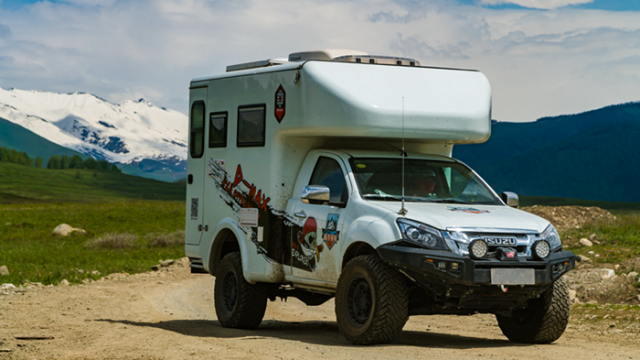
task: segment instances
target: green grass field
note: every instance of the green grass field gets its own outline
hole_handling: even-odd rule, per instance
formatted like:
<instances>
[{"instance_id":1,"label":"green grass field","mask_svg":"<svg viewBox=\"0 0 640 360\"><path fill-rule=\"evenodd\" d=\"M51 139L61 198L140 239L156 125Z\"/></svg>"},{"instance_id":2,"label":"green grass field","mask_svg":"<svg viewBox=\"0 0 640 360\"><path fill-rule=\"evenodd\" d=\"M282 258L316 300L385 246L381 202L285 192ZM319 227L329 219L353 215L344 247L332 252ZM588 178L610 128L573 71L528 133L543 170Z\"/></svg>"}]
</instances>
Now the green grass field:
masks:
<instances>
[{"instance_id":1,"label":"green grass field","mask_svg":"<svg viewBox=\"0 0 640 360\"><path fill-rule=\"evenodd\" d=\"M145 199L185 201L185 183L169 183L112 172L105 172L90 170L50 170L3 162L0 162L0 204L29 203L82 202L94 202L117 201L121 199Z\"/></svg>"},{"instance_id":2,"label":"green grass field","mask_svg":"<svg viewBox=\"0 0 640 360\"><path fill-rule=\"evenodd\" d=\"M169 183L117 173L88 170L50 170L0 162L0 265L7 265L11 275L0 277L0 283L10 282L17 286L27 281L54 284L64 279L74 282L79 282L86 278L95 278L115 272L125 272L134 273L147 271L160 260L184 257L184 244L171 243L166 246L149 246L155 239L184 230L185 208L185 183ZM133 234L133 247L118 249L84 246L88 243L106 234L128 234ZM86 234L74 233L69 237L52 236L53 228L62 223L86 230ZM86 273L97 270L101 275ZM85 273L78 274L79 269Z\"/></svg>"},{"instance_id":3,"label":"green grass field","mask_svg":"<svg viewBox=\"0 0 640 360\"><path fill-rule=\"evenodd\" d=\"M7 265L11 275L0 277L0 283L11 283L18 285L28 281L46 284L57 284L63 279L77 283L86 278L97 278L115 272L137 273L147 271L160 260L173 259L184 257L184 242L167 247L150 247L149 243L153 238L163 234L169 234L184 230L185 203L181 201L156 201L123 200L104 203L26 204L0 205L0 265ZM138 235L133 247L121 249L89 248L85 244L108 233L128 233ZM86 230L86 234L73 233L69 236L63 237L52 234L53 228L62 223ZM98 270L101 275L86 273ZM84 270L84 274L78 274L78 269Z\"/></svg>"}]
</instances>

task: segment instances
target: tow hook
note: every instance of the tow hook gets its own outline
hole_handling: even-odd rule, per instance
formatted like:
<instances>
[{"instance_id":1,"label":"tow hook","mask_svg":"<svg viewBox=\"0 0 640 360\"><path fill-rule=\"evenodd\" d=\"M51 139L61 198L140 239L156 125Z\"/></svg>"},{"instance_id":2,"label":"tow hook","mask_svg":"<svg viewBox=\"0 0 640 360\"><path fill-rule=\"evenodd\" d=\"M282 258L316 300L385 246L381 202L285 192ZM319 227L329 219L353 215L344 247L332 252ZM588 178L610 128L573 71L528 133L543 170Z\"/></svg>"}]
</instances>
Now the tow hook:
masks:
<instances>
[{"instance_id":1,"label":"tow hook","mask_svg":"<svg viewBox=\"0 0 640 360\"><path fill-rule=\"evenodd\" d=\"M504 284L503 284L501 285L500 286L500 287L503 293L504 293L508 292L508 288L504 286Z\"/></svg>"}]
</instances>

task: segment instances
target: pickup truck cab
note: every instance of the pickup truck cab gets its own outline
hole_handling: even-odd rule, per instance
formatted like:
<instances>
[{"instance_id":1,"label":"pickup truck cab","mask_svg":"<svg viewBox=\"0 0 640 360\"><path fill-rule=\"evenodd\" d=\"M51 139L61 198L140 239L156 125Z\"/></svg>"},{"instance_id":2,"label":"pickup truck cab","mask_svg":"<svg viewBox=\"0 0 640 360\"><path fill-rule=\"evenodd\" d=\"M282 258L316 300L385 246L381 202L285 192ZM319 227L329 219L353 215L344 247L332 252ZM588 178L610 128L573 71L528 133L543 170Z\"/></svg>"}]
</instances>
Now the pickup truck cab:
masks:
<instances>
[{"instance_id":1,"label":"pickup truck cab","mask_svg":"<svg viewBox=\"0 0 640 360\"><path fill-rule=\"evenodd\" d=\"M562 275L576 266L574 254L563 250L559 235L548 221L517 209L517 195L507 192L499 195L468 166L450 157L453 144L484 142L490 134L491 95L487 80L480 72L422 67L413 59L368 56L360 52L332 50L291 54L288 61L270 60L231 66L225 74L195 79L191 82L190 142L186 249L193 273L204 272L215 276L215 309L222 326L252 329L260 325L268 299L295 297L313 307L334 298L339 329L354 344L373 344L393 341L410 315L494 313L504 334L514 342L549 343L562 336L569 319L569 296Z\"/></svg>"}]
</instances>

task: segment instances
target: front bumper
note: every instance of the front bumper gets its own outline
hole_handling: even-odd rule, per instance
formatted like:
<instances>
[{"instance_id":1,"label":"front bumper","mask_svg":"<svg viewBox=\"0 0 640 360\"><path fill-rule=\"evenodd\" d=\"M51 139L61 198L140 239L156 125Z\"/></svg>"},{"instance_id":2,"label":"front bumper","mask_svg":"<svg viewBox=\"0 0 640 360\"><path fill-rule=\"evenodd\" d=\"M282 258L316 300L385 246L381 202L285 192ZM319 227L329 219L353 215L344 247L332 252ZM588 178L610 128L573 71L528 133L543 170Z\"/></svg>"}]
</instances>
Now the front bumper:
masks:
<instances>
[{"instance_id":1,"label":"front bumper","mask_svg":"<svg viewBox=\"0 0 640 360\"><path fill-rule=\"evenodd\" d=\"M469 286L476 285L492 285L491 268L533 268L535 272L535 286L542 286L550 284L575 267L575 255L569 251L561 251L552 253L547 259L541 261L537 260L520 258L516 260L502 261L494 258L478 260L445 251L438 251L405 246L395 243L378 247L377 252L383 260L409 275L414 274L436 281Z\"/></svg>"}]
</instances>

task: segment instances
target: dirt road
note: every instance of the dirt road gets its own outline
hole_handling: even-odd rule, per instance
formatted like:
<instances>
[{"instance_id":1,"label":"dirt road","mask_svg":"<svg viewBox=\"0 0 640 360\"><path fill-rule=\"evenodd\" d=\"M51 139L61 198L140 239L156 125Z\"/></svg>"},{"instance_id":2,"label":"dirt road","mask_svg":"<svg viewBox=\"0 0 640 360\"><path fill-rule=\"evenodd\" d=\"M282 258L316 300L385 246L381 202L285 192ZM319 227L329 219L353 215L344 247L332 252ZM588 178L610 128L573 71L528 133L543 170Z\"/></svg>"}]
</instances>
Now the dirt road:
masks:
<instances>
[{"instance_id":1,"label":"dirt road","mask_svg":"<svg viewBox=\"0 0 640 360\"><path fill-rule=\"evenodd\" d=\"M107 280L84 285L35 288L11 295L0 295L0 359L295 359L568 359L640 359L640 334L634 326L611 331L606 323L584 326L573 318L568 330L560 340L550 345L527 345L511 343L502 335L493 316L479 315L464 317L442 316L423 316L411 318L394 344L366 347L353 346L341 336L335 321L333 300L319 307L307 307L295 299L269 303L265 319L259 329L252 331L225 329L217 323L213 303L213 277L206 275L190 275L184 262L160 272L130 276L112 276ZM20 337L53 337L45 340L19 340Z\"/></svg>"}]
</instances>

